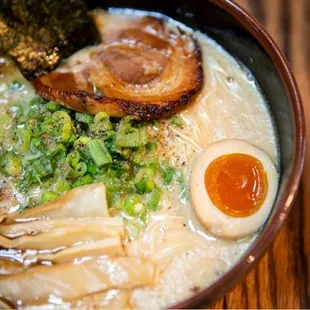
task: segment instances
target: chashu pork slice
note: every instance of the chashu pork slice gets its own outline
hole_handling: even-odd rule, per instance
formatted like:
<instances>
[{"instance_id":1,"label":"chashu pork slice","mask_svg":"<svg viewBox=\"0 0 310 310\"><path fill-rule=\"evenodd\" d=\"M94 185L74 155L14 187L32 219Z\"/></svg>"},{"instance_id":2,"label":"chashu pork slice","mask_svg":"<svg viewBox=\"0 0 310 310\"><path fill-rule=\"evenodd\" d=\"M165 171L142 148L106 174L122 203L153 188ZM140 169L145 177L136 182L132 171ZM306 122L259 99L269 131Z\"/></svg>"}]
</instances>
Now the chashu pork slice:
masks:
<instances>
[{"instance_id":1,"label":"chashu pork slice","mask_svg":"<svg viewBox=\"0 0 310 310\"><path fill-rule=\"evenodd\" d=\"M199 43L192 34L188 34L177 28L168 27L162 19L148 16L108 14L103 11L96 11L92 14L103 41L102 44L82 50L73 55L55 71L37 78L34 83L37 93L45 99L52 100L71 109L92 114L102 111L114 117L122 117L126 115L133 115L140 119L152 119L164 117L174 114L184 108L194 94L200 90L203 82L203 75Z\"/></svg>"}]
</instances>

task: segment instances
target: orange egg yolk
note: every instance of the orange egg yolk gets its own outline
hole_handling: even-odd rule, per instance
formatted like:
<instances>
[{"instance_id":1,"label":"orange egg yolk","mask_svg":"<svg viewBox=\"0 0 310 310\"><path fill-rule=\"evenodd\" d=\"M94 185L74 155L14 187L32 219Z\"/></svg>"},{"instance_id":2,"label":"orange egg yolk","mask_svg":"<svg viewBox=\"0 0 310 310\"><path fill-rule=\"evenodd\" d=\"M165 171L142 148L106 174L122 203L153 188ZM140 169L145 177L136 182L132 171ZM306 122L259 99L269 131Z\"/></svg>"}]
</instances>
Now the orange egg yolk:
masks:
<instances>
[{"instance_id":1,"label":"orange egg yolk","mask_svg":"<svg viewBox=\"0 0 310 310\"><path fill-rule=\"evenodd\" d=\"M235 217L244 217L252 215L261 207L265 200L268 189L268 181L267 176L261 161L252 156L245 154L239 154L237 153L224 155L212 161L206 170L205 175L205 186L208 194L211 200L216 207L227 215Z\"/></svg>"}]
</instances>

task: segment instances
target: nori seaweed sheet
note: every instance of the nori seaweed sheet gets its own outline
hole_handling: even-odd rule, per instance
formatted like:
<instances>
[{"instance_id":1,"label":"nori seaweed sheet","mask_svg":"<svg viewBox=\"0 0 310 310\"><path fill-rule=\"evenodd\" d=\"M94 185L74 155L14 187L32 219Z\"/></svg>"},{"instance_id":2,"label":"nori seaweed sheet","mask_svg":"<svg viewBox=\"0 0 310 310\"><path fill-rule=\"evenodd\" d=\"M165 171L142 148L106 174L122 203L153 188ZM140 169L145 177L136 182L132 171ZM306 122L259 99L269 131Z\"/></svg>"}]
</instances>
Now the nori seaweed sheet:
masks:
<instances>
[{"instance_id":1,"label":"nori seaweed sheet","mask_svg":"<svg viewBox=\"0 0 310 310\"><path fill-rule=\"evenodd\" d=\"M0 51L9 55L13 58L22 72L29 80L54 69L63 57L67 57L76 51L86 46L96 43L99 39L97 30L92 20L87 13L88 9L83 0L0 0Z\"/></svg>"}]
</instances>

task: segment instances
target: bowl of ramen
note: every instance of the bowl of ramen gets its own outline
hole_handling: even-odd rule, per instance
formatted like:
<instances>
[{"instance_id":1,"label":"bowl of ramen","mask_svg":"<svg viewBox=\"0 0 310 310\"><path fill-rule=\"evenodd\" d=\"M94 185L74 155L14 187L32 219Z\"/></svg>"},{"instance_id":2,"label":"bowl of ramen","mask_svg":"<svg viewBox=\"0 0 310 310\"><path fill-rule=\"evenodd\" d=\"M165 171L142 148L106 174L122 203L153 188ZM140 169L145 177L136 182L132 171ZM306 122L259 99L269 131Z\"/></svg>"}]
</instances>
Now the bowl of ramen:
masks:
<instances>
[{"instance_id":1,"label":"bowl of ramen","mask_svg":"<svg viewBox=\"0 0 310 310\"><path fill-rule=\"evenodd\" d=\"M67 3L18 0L1 4L0 52L0 308L50 309L59 308L181 308L214 302L240 281L261 257L287 217L299 184L305 153L305 134L303 110L297 87L287 62L272 40L257 21L229 0L189 1L71 1Z\"/></svg>"}]
</instances>

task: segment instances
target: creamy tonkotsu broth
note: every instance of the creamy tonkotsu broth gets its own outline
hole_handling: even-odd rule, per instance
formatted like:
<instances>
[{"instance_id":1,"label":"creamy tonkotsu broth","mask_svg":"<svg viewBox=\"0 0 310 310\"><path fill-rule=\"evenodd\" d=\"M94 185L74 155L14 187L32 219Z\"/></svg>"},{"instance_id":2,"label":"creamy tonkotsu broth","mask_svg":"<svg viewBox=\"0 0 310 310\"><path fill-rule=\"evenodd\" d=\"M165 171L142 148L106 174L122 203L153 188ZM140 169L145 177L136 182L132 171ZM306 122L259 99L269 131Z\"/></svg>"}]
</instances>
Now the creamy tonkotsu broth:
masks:
<instances>
[{"instance_id":1,"label":"creamy tonkotsu broth","mask_svg":"<svg viewBox=\"0 0 310 310\"><path fill-rule=\"evenodd\" d=\"M45 205L29 209L29 204L37 205L46 189L40 182L26 191L14 190L14 196L7 200L3 191L14 187L13 179L2 172L1 179L1 217L5 223L0 228L1 237L0 242L0 294L2 301L14 307L34 306L44 309L51 303L57 308L99 307L104 308L140 308L147 309L168 307L189 297L213 283L235 264L255 240L257 232L242 238L225 238L212 234L197 217L192 205L190 185L193 166L203 151L212 143L227 139L240 139L250 143L266 152L277 168L279 158L276 132L273 120L261 91L251 73L206 35L195 32L201 47L204 80L202 88L183 111L178 114L180 125L175 126L171 119L161 119L157 122L147 121L147 133L149 141L156 141L157 148L154 152L156 159L170 165L176 172L172 181L165 185L155 173L153 177L155 184L161 184L161 198L156 209L147 212L147 219L135 218L124 209L110 205L114 200L108 197L106 202L106 188L86 183L76 183L67 189L78 187L61 198L56 197ZM11 60L3 56L0 60L1 79L0 88L1 152L14 144L11 128L14 122L12 115L17 112L16 101L27 111L30 99L35 96L34 88L19 72ZM110 15L136 14L141 17L142 12L115 10ZM188 32L193 32L184 26L169 20L172 29L182 27ZM89 189L84 191L79 185L86 185ZM109 193L109 184L104 183ZM23 238L20 244L14 241ZM96 183L94 176L91 183Z\"/></svg>"}]
</instances>

